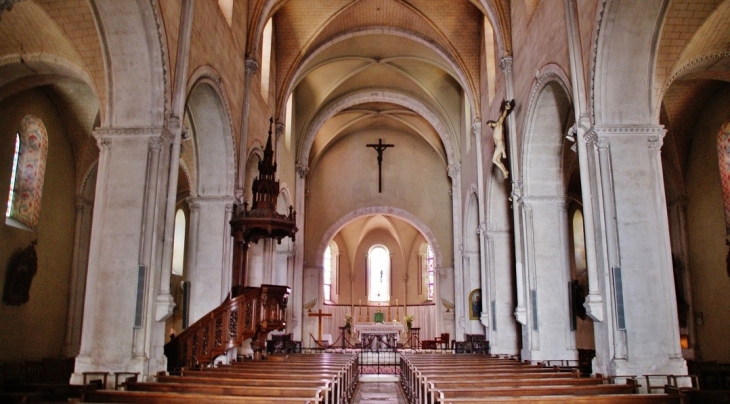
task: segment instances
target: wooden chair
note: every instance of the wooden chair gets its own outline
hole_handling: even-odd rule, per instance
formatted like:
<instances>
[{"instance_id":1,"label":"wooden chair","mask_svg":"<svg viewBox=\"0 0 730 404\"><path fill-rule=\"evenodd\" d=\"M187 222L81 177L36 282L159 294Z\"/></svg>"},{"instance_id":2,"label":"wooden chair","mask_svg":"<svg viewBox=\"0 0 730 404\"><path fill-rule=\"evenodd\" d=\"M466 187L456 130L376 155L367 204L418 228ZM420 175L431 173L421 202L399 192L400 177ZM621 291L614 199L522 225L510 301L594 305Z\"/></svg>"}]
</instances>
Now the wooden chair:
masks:
<instances>
[{"instance_id":1,"label":"wooden chair","mask_svg":"<svg viewBox=\"0 0 730 404\"><path fill-rule=\"evenodd\" d=\"M435 340L436 346L443 349L449 349L449 344L450 342L449 337L449 333L441 333L440 337L436 337Z\"/></svg>"}]
</instances>

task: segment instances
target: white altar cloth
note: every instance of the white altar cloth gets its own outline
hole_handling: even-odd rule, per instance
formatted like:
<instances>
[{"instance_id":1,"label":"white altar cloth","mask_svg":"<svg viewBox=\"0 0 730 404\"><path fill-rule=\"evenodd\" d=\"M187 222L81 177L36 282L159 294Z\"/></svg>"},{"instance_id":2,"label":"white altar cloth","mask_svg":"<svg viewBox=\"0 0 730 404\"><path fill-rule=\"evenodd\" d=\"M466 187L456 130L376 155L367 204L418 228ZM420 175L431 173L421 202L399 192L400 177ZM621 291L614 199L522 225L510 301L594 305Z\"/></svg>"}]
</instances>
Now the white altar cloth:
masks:
<instances>
[{"instance_id":1,"label":"white altar cloth","mask_svg":"<svg viewBox=\"0 0 730 404\"><path fill-rule=\"evenodd\" d=\"M353 326L353 330L361 342L369 335L378 336L383 336L393 338L395 342L398 342L400 334L406 329L402 323L394 322L390 322L388 323L357 323Z\"/></svg>"}]
</instances>

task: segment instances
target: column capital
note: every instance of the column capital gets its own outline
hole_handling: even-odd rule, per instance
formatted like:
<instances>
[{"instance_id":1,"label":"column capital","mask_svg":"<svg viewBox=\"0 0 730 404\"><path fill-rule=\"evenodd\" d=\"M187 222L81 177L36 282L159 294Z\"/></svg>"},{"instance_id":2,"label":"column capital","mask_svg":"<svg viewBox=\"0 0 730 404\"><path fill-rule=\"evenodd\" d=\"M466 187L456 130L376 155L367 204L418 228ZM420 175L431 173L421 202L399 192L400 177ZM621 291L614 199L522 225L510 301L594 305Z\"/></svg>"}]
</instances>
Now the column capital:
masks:
<instances>
[{"instance_id":1,"label":"column capital","mask_svg":"<svg viewBox=\"0 0 730 404\"><path fill-rule=\"evenodd\" d=\"M300 177L300 178L304 179L308 176L309 170L308 166L297 162L296 166L296 170Z\"/></svg>"},{"instance_id":2,"label":"column capital","mask_svg":"<svg viewBox=\"0 0 730 404\"><path fill-rule=\"evenodd\" d=\"M481 133L482 123L477 121L476 121L472 123L471 128L472 132L478 140Z\"/></svg>"},{"instance_id":3,"label":"column capital","mask_svg":"<svg viewBox=\"0 0 730 404\"><path fill-rule=\"evenodd\" d=\"M245 74L250 76L256 74L258 70L259 66L259 65L256 59L252 58L247 58L245 61Z\"/></svg>"},{"instance_id":4,"label":"column capital","mask_svg":"<svg viewBox=\"0 0 730 404\"><path fill-rule=\"evenodd\" d=\"M460 165L461 164L457 163L456 164L452 164L447 167L447 172L448 176L452 179L456 179L456 176L458 176L460 171Z\"/></svg>"},{"instance_id":5,"label":"column capital","mask_svg":"<svg viewBox=\"0 0 730 404\"><path fill-rule=\"evenodd\" d=\"M512 63L513 61L511 56L506 56L502 58L501 58L499 62L499 66L502 71L506 73L511 72L512 68Z\"/></svg>"}]
</instances>

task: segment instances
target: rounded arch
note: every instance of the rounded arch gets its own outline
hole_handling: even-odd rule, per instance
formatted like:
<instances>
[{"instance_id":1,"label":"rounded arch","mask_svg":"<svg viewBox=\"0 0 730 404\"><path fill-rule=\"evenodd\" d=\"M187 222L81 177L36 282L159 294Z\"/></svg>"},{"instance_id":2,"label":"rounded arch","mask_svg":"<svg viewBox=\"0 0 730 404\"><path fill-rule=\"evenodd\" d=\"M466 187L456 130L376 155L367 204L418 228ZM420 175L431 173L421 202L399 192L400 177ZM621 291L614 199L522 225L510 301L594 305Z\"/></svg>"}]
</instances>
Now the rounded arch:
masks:
<instances>
[{"instance_id":1,"label":"rounded arch","mask_svg":"<svg viewBox=\"0 0 730 404\"><path fill-rule=\"evenodd\" d=\"M591 105L595 126L617 124L642 124L653 123L658 120L654 106L653 80L656 61L656 53L663 20L669 2L658 0L637 2L616 0L606 0L597 8L598 20L593 52L594 62L592 74ZM638 97L626 97L625 92L628 87Z\"/></svg>"},{"instance_id":2,"label":"rounded arch","mask_svg":"<svg viewBox=\"0 0 730 404\"><path fill-rule=\"evenodd\" d=\"M282 91L278 96L278 110L277 114L279 122L284 122L286 111L286 99L291 93L302 77L308 73L310 62L328 48L342 41L356 37L376 34L385 35L391 35L409 39L428 48L441 57L452 70L447 72L460 84L465 93L474 114L476 118L480 118L481 108L478 99L473 95L477 93L475 82L465 71L465 67L447 51L433 41L417 33L400 28L384 26L371 26L344 32L327 40L311 51L305 58L300 60L292 71L288 74L282 87Z\"/></svg>"},{"instance_id":3,"label":"rounded arch","mask_svg":"<svg viewBox=\"0 0 730 404\"><path fill-rule=\"evenodd\" d=\"M168 98L170 82L166 52L166 36L159 12L157 2L138 0L133 2L95 1L90 3L97 21L97 28L102 39L102 52L106 69L108 90L106 103L107 109L101 114L102 126L111 127L156 127L163 126L168 108Z\"/></svg>"},{"instance_id":4,"label":"rounded arch","mask_svg":"<svg viewBox=\"0 0 730 404\"><path fill-rule=\"evenodd\" d=\"M373 206L365 208L361 208L354 210L343 216L329 227L320 241L317 250L315 262L323 262L324 252L330 240L348 223L358 218L378 214L386 216L394 216L407 222L416 228L424 237L432 247L434 251L435 260L437 268L441 266L442 254L441 249L435 236L428 226L418 218L409 212L402 209L386 206Z\"/></svg>"},{"instance_id":5,"label":"rounded arch","mask_svg":"<svg viewBox=\"0 0 730 404\"><path fill-rule=\"evenodd\" d=\"M562 177L563 149L563 139L568 122L572 119L572 112L570 94L567 77L562 69L554 63L544 66L533 85L525 118L524 131L524 136L521 147L522 180L524 185L524 194L532 196L560 195L565 194L564 183L568 180Z\"/></svg>"},{"instance_id":6,"label":"rounded arch","mask_svg":"<svg viewBox=\"0 0 730 404\"><path fill-rule=\"evenodd\" d=\"M307 167L309 163L309 155L317 133L327 121L343 110L355 105L371 102L387 102L411 109L426 119L438 133L446 151L448 165L456 164L459 160L457 155L458 151L455 147L447 130L436 113L420 101L408 95L392 91L379 90L381 91L360 91L350 94L331 103L318 114L310 123L304 134L302 145L298 154L298 164Z\"/></svg>"},{"instance_id":7,"label":"rounded arch","mask_svg":"<svg viewBox=\"0 0 730 404\"><path fill-rule=\"evenodd\" d=\"M188 93L187 106L194 128L197 157L196 167L197 173L197 184L193 187L198 196L219 196L232 195L235 172L235 158L233 154L233 149L230 113L225 97L220 88L220 79L208 68L196 70Z\"/></svg>"}]
</instances>

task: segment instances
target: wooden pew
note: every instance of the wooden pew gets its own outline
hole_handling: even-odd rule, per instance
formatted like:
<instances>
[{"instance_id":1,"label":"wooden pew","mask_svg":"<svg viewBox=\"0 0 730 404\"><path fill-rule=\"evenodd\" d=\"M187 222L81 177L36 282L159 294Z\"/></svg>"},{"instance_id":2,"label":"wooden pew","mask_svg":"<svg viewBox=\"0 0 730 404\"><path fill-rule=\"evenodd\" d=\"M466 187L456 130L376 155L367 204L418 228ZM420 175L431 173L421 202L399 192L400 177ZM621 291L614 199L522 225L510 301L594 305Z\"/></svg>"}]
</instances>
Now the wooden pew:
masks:
<instances>
[{"instance_id":1,"label":"wooden pew","mask_svg":"<svg viewBox=\"0 0 730 404\"><path fill-rule=\"evenodd\" d=\"M267 404L271 403L298 404L313 404L321 402L317 399L306 397L263 397L216 395L154 392L122 391L97 390L84 393L83 401L87 402L102 403L123 403L146 404L197 404L204 403L227 404Z\"/></svg>"},{"instance_id":2,"label":"wooden pew","mask_svg":"<svg viewBox=\"0 0 730 404\"><path fill-rule=\"evenodd\" d=\"M452 404L458 404L462 403L469 404L561 404L565 403L568 404L680 404L679 397L674 397L662 394L615 394L613 395L579 396L563 395L547 396L509 397L491 397L469 398L452 398L448 399L447 403Z\"/></svg>"},{"instance_id":3,"label":"wooden pew","mask_svg":"<svg viewBox=\"0 0 730 404\"><path fill-rule=\"evenodd\" d=\"M344 401L348 399L354 391L354 385L344 377L344 371L322 371L315 368L311 368L305 373L288 371L284 369L275 372L245 371L237 371L234 369L219 370L215 369L209 369L198 371L182 371L182 376L191 376L209 378L223 378L250 379L265 379L278 381L281 385L285 385L290 381L294 379L301 380L319 380L324 379L330 381L332 388L332 395L336 401L340 400Z\"/></svg>"},{"instance_id":4,"label":"wooden pew","mask_svg":"<svg viewBox=\"0 0 730 404\"><path fill-rule=\"evenodd\" d=\"M309 397L318 402L323 402L324 398L323 389L316 387L265 386L238 386L194 383L148 383L134 382L127 385L127 391L162 392L172 392L214 395L241 396L270 397Z\"/></svg>"},{"instance_id":5,"label":"wooden pew","mask_svg":"<svg viewBox=\"0 0 730 404\"><path fill-rule=\"evenodd\" d=\"M573 395L577 396L615 394L631 394L636 393L634 385L602 384L604 385L591 385L585 386L565 385L557 386L553 385L547 386L495 387L487 387L479 388L475 387L467 389L450 389L438 387L434 394L437 403L447 403L453 398L507 397L518 396L538 396L561 395Z\"/></svg>"}]
</instances>

